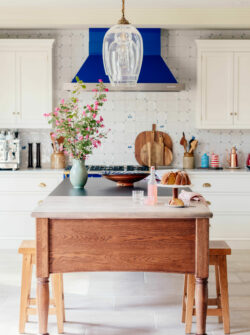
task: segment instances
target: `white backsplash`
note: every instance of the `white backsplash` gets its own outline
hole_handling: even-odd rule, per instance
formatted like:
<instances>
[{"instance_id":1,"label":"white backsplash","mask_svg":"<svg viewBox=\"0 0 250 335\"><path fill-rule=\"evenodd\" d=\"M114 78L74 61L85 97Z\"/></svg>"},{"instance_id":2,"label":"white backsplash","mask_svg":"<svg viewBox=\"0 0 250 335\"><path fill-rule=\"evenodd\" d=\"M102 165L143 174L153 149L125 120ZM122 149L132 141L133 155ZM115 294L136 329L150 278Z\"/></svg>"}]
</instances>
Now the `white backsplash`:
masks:
<instances>
[{"instance_id":1,"label":"white backsplash","mask_svg":"<svg viewBox=\"0 0 250 335\"><path fill-rule=\"evenodd\" d=\"M200 158L204 152L210 153L214 151L219 154L222 162L226 162L226 149L230 149L235 143L239 151L239 158L240 164L244 165L247 153L250 152L250 130L196 130L194 124L195 115L196 55L195 39L250 39L250 30L167 30L162 30L162 55L178 81L185 84L186 90L178 93L173 92L161 93L130 93L120 92L108 94L108 101L102 113L107 127L111 128L108 138L103 144L87 161L91 164L137 164L134 155L134 142L138 133L145 130L150 130L152 123L156 123L158 129L166 132L172 137L174 158L173 165L182 166L183 149L179 143L183 130L188 140L193 134L200 141L196 153L196 165L199 166ZM67 92L63 92L63 83L71 81L88 55L88 30L0 30L0 38L55 38L53 67L54 77L54 104L56 105L60 99L67 96ZM22 166L27 166L27 142L42 142L42 162L44 166L49 164L51 151L51 147L48 130L31 129L33 130L20 130L22 146L26 148L22 152ZM87 93L82 98L87 102L92 99L92 93Z\"/></svg>"}]
</instances>

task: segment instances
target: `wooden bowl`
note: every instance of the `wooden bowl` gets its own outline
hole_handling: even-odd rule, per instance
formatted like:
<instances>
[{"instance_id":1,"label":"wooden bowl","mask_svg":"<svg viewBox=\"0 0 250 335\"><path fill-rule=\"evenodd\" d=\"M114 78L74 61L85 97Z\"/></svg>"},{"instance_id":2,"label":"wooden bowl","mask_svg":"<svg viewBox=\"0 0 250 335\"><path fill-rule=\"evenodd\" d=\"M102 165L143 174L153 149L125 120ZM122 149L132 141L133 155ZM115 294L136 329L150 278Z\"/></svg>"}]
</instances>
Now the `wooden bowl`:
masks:
<instances>
[{"instance_id":1,"label":"wooden bowl","mask_svg":"<svg viewBox=\"0 0 250 335\"><path fill-rule=\"evenodd\" d=\"M128 187L134 186L133 185L133 183L137 182L145 178L150 174L148 173L135 173L131 174L103 174L103 178L104 177L109 180L113 181L117 183L117 186Z\"/></svg>"}]
</instances>

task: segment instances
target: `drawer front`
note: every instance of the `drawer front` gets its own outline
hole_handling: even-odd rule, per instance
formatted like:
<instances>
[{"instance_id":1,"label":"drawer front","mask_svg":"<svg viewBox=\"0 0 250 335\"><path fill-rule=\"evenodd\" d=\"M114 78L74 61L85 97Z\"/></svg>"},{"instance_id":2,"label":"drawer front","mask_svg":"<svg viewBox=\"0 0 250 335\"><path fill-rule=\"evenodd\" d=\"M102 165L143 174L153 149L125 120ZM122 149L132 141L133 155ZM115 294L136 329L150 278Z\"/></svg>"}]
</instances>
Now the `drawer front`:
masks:
<instances>
[{"instance_id":1,"label":"drawer front","mask_svg":"<svg viewBox=\"0 0 250 335\"><path fill-rule=\"evenodd\" d=\"M0 239L3 238L30 238L35 239L35 230L36 228L35 223L35 219L30 216L30 212L18 213L11 213L13 212L5 213L1 213L0 211Z\"/></svg>"},{"instance_id":2,"label":"drawer front","mask_svg":"<svg viewBox=\"0 0 250 335\"><path fill-rule=\"evenodd\" d=\"M46 176L27 176L21 175L23 176L15 176L7 178L4 178L4 176L1 176L0 181L0 193L7 192L37 192L42 193L40 192L48 193L52 191L63 179L62 176L54 175L50 177Z\"/></svg>"},{"instance_id":3,"label":"drawer front","mask_svg":"<svg viewBox=\"0 0 250 335\"><path fill-rule=\"evenodd\" d=\"M17 193L15 194L5 194L7 195L0 194L0 213L3 212L30 212L35 209L34 208L38 206L39 202L43 200L48 195L43 193L42 194L32 193Z\"/></svg>"},{"instance_id":4,"label":"drawer front","mask_svg":"<svg viewBox=\"0 0 250 335\"><path fill-rule=\"evenodd\" d=\"M190 175L191 180L192 184L192 189L200 193L207 192L234 192L243 193L250 192L250 176L244 175L235 175L233 176L219 174L215 176L209 175Z\"/></svg>"},{"instance_id":5,"label":"drawer front","mask_svg":"<svg viewBox=\"0 0 250 335\"><path fill-rule=\"evenodd\" d=\"M212 238L227 239L231 239L235 240L240 239L250 239L250 214L246 214L244 215L240 214L238 215L234 213L230 213L230 215L217 213L214 213L214 217L210 221L211 225L210 230L210 237Z\"/></svg>"},{"instance_id":6,"label":"drawer front","mask_svg":"<svg viewBox=\"0 0 250 335\"><path fill-rule=\"evenodd\" d=\"M250 193L244 193L246 194L238 193L216 193L202 192L202 194L207 201L210 206L211 211L214 212L233 212L237 213L248 212L250 216Z\"/></svg>"}]
</instances>

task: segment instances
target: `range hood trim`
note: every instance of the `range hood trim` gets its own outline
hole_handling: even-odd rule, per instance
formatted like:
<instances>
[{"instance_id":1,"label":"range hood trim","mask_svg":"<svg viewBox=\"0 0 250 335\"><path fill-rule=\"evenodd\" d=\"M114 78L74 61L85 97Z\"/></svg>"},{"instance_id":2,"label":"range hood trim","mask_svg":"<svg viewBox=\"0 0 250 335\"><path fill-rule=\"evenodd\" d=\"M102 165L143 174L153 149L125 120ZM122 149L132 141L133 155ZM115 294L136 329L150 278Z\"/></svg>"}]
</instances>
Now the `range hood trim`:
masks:
<instances>
[{"instance_id":1,"label":"range hood trim","mask_svg":"<svg viewBox=\"0 0 250 335\"><path fill-rule=\"evenodd\" d=\"M174 84L168 83L138 83L136 86L132 87L115 87L113 86L109 83L105 83L105 85L109 90L109 92L179 92L185 89L185 84L177 83L172 83ZM76 87L77 83L65 83L63 87L64 91L74 91ZM96 88L96 83L84 83L86 86L86 92L92 92L92 90Z\"/></svg>"}]
</instances>

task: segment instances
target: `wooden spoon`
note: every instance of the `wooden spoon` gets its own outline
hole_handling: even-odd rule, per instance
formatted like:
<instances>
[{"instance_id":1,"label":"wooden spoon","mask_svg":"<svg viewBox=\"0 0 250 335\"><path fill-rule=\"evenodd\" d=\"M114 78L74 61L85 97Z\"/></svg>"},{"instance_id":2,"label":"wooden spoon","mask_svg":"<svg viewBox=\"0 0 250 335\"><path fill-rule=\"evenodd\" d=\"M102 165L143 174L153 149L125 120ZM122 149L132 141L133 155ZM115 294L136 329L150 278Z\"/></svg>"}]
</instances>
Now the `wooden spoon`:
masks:
<instances>
[{"instance_id":1,"label":"wooden spoon","mask_svg":"<svg viewBox=\"0 0 250 335\"><path fill-rule=\"evenodd\" d=\"M193 153L196 148L198 144L198 140L193 140L191 143L191 147L189 151L189 153Z\"/></svg>"},{"instance_id":2,"label":"wooden spoon","mask_svg":"<svg viewBox=\"0 0 250 335\"><path fill-rule=\"evenodd\" d=\"M185 137L185 133L183 131L183 135L180 141L180 143L184 148L185 152L187 152L187 141Z\"/></svg>"}]
</instances>

